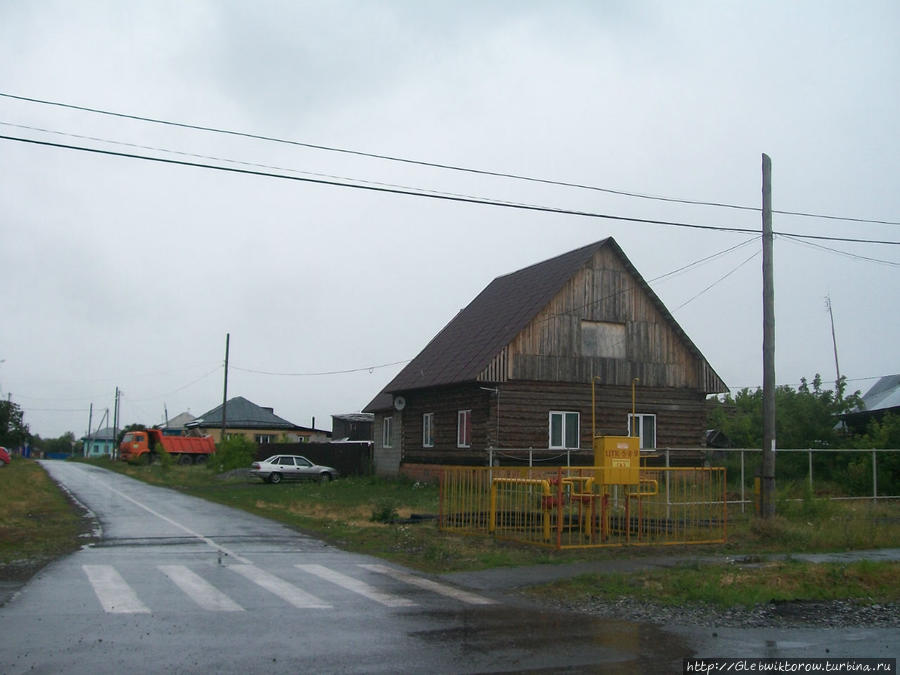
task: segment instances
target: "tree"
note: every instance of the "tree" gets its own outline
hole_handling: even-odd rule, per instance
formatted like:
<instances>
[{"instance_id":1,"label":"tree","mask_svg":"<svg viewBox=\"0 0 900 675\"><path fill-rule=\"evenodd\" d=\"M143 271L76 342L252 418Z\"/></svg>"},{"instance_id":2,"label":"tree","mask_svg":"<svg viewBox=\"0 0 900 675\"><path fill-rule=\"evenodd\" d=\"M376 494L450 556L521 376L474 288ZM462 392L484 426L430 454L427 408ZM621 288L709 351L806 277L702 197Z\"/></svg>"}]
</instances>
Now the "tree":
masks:
<instances>
[{"instance_id":1,"label":"tree","mask_svg":"<svg viewBox=\"0 0 900 675\"><path fill-rule=\"evenodd\" d=\"M836 425L840 415L860 405L860 391L844 398L846 383L843 377L839 380L835 391L822 389L821 375L816 374L811 384L804 377L796 390L786 385L777 387L775 396L776 402L776 434L777 446L781 448L833 448L848 445ZM752 390L745 388L733 397L729 394L711 410L708 421L709 427L719 429L729 438L733 447L760 448L762 443L762 389Z\"/></svg>"},{"instance_id":2,"label":"tree","mask_svg":"<svg viewBox=\"0 0 900 675\"><path fill-rule=\"evenodd\" d=\"M70 432L66 432L58 438L50 439L42 439L40 448L45 452L60 454L72 454L76 443L74 433Z\"/></svg>"},{"instance_id":3,"label":"tree","mask_svg":"<svg viewBox=\"0 0 900 675\"><path fill-rule=\"evenodd\" d=\"M28 426L23 420L23 412L17 404L8 400L6 401L0 401L0 445L7 447L20 447L30 440L31 436Z\"/></svg>"}]
</instances>

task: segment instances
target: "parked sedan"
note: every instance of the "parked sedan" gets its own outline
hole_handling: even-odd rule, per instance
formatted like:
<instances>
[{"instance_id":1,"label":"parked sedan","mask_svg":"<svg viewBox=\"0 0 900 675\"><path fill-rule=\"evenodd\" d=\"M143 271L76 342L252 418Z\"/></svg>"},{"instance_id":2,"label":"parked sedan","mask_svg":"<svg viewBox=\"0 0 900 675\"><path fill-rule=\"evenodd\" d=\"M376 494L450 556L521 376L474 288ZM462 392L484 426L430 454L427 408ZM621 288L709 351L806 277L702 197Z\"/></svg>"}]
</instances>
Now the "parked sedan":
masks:
<instances>
[{"instance_id":1,"label":"parked sedan","mask_svg":"<svg viewBox=\"0 0 900 675\"><path fill-rule=\"evenodd\" d=\"M251 466L250 474L270 483L278 483L284 480L295 480L308 479L322 481L330 481L338 476L338 471L332 467L315 464L303 456L291 455L276 455L259 462L254 462Z\"/></svg>"}]
</instances>

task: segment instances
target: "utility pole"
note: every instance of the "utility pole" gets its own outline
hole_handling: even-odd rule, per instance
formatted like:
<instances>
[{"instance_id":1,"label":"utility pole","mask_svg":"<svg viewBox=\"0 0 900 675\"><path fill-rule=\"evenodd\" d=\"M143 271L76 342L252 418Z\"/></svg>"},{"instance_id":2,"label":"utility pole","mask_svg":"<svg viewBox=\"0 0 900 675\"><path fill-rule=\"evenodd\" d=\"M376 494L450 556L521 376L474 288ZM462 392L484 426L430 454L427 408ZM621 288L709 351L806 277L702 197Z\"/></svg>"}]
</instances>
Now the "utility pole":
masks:
<instances>
[{"instance_id":1,"label":"utility pole","mask_svg":"<svg viewBox=\"0 0 900 675\"><path fill-rule=\"evenodd\" d=\"M115 393L113 417L114 418L113 427L113 434L111 454L113 459L118 459L117 447L118 425L119 417L118 419L119 407L119 403L120 391L118 387L116 387Z\"/></svg>"},{"instance_id":2,"label":"utility pole","mask_svg":"<svg viewBox=\"0 0 900 675\"><path fill-rule=\"evenodd\" d=\"M90 445L92 438L91 440L92 417L93 405L91 402L89 410L89 421L87 433L87 443L83 447L83 456L86 457L87 455L87 446Z\"/></svg>"},{"instance_id":3,"label":"utility pole","mask_svg":"<svg viewBox=\"0 0 900 675\"><path fill-rule=\"evenodd\" d=\"M760 515L766 519L775 517L775 462L776 440L775 379L775 324L774 301L773 244L771 182L771 158L763 153L762 158L762 258L763 284L763 438Z\"/></svg>"},{"instance_id":4,"label":"utility pole","mask_svg":"<svg viewBox=\"0 0 900 675\"><path fill-rule=\"evenodd\" d=\"M226 416L227 400L228 378L229 355L230 341L230 333L226 333L225 361L224 374L224 384L222 412L221 442L224 442L226 438Z\"/></svg>"},{"instance_id":5,"label":"utility pole","mask_svg":"<svg viewBox=\"0 0 900 675\"><path fill-rule=\"evenodd\" d=\"M839 368L838 357L838 352L836 344L836 340L832 305L829 294L825 299L826 307L830 317L835 363L836 372L835 393L838 394L840 389L840 381L841 377Z\"/></svg>"}]
</instances>

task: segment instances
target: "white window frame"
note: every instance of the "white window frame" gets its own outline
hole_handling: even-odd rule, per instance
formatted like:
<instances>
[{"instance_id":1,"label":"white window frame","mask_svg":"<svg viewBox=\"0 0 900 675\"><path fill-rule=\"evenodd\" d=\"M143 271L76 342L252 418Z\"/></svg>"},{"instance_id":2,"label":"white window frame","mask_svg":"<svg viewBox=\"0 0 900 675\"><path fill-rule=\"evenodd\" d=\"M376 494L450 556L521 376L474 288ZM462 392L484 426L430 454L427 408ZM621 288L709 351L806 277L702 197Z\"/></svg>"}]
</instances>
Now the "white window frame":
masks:
<instances>
[{"instance_id":1,"label":"white window frame","mask_svg":"<svg viewBox=\"0 0 900 675\"><path fill-rule=\"evenodd\" d=\"M580 412L576 411L572 411L550 410L548 417L548 449L580 449ZM566 443L567 435L567 424L574 414L576 427L575 434L575 446L570 446ZM560 418L560 444L553 444L553 421L555 416Z\"/></svg>"},{"instance_id":2,"label":"white window frame","mask_svg":"<svg viewBox=\"0 0 900 675\"><path fill-rule=\"evenodd\" d=\"M434 447L434 412L423 413L423 429L422 446L429 448Z\"/></svg>"},{"instance_id":3,"label":"white window frame","mask_svg":"<svg viewBox=\"0 0 900 675\"><path fill-rule=\"evenodd\" d=\"M382 441L382 447L387 448L391 448L393 445L393 420L392 416L383 417L383 426L382 430L383 434Z\"/></svg>"},{"instance_id":4,"label":"white window frame","mask_svg":"<svg viewBox=\"0 0 900 675\"><path fill-rule=\"evenodd\" d=\"M457 423L457 448L467 448L471 447L472 437L472 421L471 419L472 409L458 410Z\"/></svg>"},{"instance_id":5,"label":"white window frame","mask_svg":"<svg viewBox=\"0 0 900 675\"><path fill-rule=\"evenodd\" d=\"M657 428L657 423L656 414L637 413L633 417L632 413L628 413L627 418L627 427L629 435L636 435L640 438L639 445L641 451L652 451L656 449ZM645 437L650 433L646 428L645 420L649 418L653 420L652 425L652 440ZM633 428L633 419L637 419L637 429Z\"/></svg>"},{"instance_id":6,"label":"white window frame","mask_svg":"<svg viewBox=\"0 0 900 675\"><path fill-rule=\"evenodd\" d=\"M274 436L271 434L255 434L255 442L258 444L269 444L273 443Z\"/></svg>"}]
</instances>

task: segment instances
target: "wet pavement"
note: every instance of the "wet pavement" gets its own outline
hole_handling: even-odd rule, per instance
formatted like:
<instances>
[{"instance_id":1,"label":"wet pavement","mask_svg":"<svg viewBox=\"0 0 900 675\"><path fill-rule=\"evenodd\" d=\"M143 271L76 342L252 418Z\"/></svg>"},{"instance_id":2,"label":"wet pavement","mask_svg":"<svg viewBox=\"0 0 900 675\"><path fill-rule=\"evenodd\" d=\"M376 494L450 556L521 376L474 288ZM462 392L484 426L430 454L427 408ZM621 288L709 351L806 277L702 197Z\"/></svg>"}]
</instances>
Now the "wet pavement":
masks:
<instances>
[{"instance_id":1,"label":"wet pavement","mask_svg":"<svg viewBox=\"0 0 900 675\"><path fill-rule=\"evenodd\" d=\"M269 520L145 484L90 466L50 461L47 470L93 512L103 529L102 542L49 565L0 608L0 673L48 672L95 673L116 672L401 672L459 673L478 672L583 672L654 673L681 672L682 659L694 656L762 657L771 656L898 656L898 629L716 628L595 617L538 605L518 592L521 588L590 572L634 571L695 562L733 562L733 557L664 556L489 570L432 576L385 564L382 560L341 551ZM900 548L880 551L790 556L820 562L862 559L899 560Z\"/></svg>"},{"instance_id":2,"label":"wet pavement","mask_svg":"<svg viewBox=\"0 0 900 675\"><path fill-rule=\"evenodd\" d=\"M295 673L300 672L383 673L579 672L664 673L679 670L682 658L693 655L684 637L655 625L588 617L541 606L495 591L481 591L385 563L377 558L345 552L262 518L78 463L46 463L47 470L93 512L102 527L102 541L47 566L0 608L0 673L61 672L87 674L133 672Z\"/></svg>"}]
</instances>

